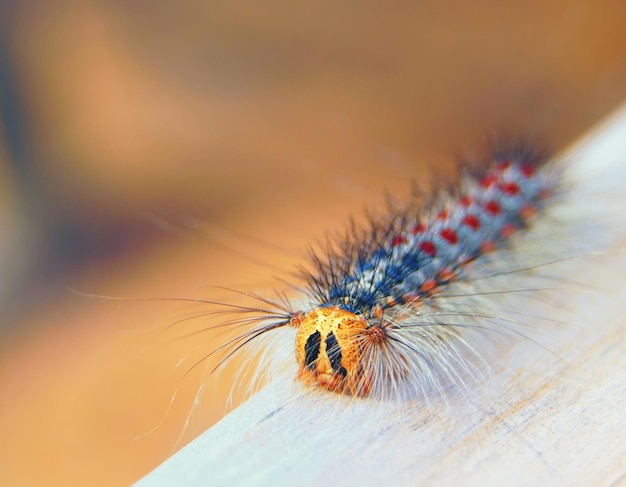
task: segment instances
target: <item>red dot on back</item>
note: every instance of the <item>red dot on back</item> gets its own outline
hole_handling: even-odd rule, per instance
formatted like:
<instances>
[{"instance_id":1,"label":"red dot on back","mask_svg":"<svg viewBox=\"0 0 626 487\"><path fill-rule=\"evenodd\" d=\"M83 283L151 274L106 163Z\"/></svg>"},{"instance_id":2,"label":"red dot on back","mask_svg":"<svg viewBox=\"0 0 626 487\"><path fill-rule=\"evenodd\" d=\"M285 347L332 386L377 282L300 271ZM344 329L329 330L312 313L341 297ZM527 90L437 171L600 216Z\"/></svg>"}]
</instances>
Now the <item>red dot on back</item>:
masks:
<instances>
[{"instance_id":1,"label":"red dot on back","mask_svg":"<svg viewBox=\"0 0 626 487\"><path fill-rule=\"evenodd\" d=\"M466 207L470 206L471 202L471 198L469 196L465 195L463 196L461 196L459 200L459 204Z\"/></svg>"},{"instance_id":2,"label":"red dot on back","mask_svg":"<svg viewBox=\"0 0 626 487\"><path fill-rule=\"evenodd\" d=\"M392 242L392 246L396 247L397 246L407 243L407 238L402 235L397 235L393 237Z\"/></svg>"},{"instance_id":3,"label":"red dot on back","mask_svg":"<svg viewBox=\"0 0 626 487\"><path fill-rule=\"evenodd\" d=\"M451 244L457 244L458 242L458 237L456 233L456 232L449 228L446 228L441 230L440 235L444 240Z\"/></svg>"},{"instance_id":4,"label":"red dot on back","mask_svg":"<svg viewBox=\"0 0 626 487\"><path fill-rule=\"evenodd\" d=\"M498 161L495 166L497 170L503 171L507 169L511 166L511 161L507 159L499 161Z\"/></svg>"},{"instance_id":5,"label":"red dot on back","mask_svg":"<svg viewBox=\"0 0 626 487\"><path fill-rule=\"evenodd\" d=\"M498 179L498 175L494 173L489 173L491 174L487 174L480 180L479 185L484 188L488 188L492 186Z\"/></svg>"},{"instance_id":6,"label":"red dot on back","mask_svg":"<svg viewBox=\"0 0 626 487\"><path fill-rule=\"evenodd\" d=\"M415 225L414 225L410 231L410 233L414 235L425 231L425 227L423 223L422 224L421 222Z\"/></svg>"},{"instance_id":7,"label":"red dot on back","mask_svg":"<svg viewBox=\"0 0 626 487\"><path fill-rule=\"evenodd\" d=\"M437 251L436 247L432 242L428 241L425 241L420 244L420 248L425 254L430 256L433 257L436 255Z\"/></svg>"},{"instance_id":8,"label":"red dot on back","mask_svg":"<svg viewBox=\"0 0 626 487\"><path fill-rule=\"evenodd\" d=\"M477 231L481 226L480 220L474 215L467 215L463 218L462 222L464 225L470 228L475 231Z\"/></svg>"},{"instance_id":9,"label":"red dot on back","mask_svg":"<svg viewBox=\"0 0 626 487\"><path fill-rule=\"evenodd\" d=\"M512 235L517 231L517 227L515 225L511 224L505 224L500 231L500 235L504 238L508 238Z\"/></svg>"},{"instance_id":10,"label":"red dot on back","mask_svg":"<svg viewBox=\"0 0 626 487\"><path fill-rule=\"evenodd\" d=\"M520 190L519 186L515 183L500 183L499 185L498 183L498 188L504 193L510 195L517 195L520 191Z\"/></svg>"},{"instance_id":11,"label":"red dot on back","mask_svg":"<svg viewBox=\"0 0 626 487\"><path fill-rule=\"evenodd\" d=\"M490 214L494 216L498 215L501 211L500 206L497 202L492 200L492 201L487 202L484 207L486 211Z\"/></svg>"},{"instance_id":12,"label":"red dot on back","mask_svg":"<svg viewBox=\"0 0 626 487\"><path fill-rule=\"evenodd\" d=\"M533 176L535 172L535 168L528 164L524 164L526 165L522 165L520 169L522 174L526 177L531 177Z\"/></svg>"}]
</instances>

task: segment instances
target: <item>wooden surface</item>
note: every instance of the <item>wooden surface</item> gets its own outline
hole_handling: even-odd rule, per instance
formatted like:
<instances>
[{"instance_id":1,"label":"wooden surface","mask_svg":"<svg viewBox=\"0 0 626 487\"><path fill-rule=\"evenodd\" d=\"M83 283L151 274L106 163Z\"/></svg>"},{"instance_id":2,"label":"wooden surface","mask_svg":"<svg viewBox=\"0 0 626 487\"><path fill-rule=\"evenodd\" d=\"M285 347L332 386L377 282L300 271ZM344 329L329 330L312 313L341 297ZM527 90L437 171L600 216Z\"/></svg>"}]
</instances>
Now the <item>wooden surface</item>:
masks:
<instances>
[{"instance_id":1,"label":"wooden surface","mask_svg":"<svg viewBox=\"0 0 626 487\"><path fill-rule=\"evenodd\" d=\"M526 333L537 342L523 339L496 354L485 382L469 385L466 397L453 390L431 400L402 403L347 398L305 387L286 377L263 390L135 485L139 487L226 485L398 485L595 485L623 485L626 471L626 322L623 315L626 293L626 257L623 248L625 198L621 189L626 179L626 110L563 156L568 165L567 179L574 185L551 217L564 218L573 233L600 251L547 267L559 288L544 299L535 300L531 309L518 298L493 298L494 309L515 310L530 319ZM559 238L553 221L536 224L529 239ZM585 223L595 216L598 227L600 234L585 233ZM552 243L570 249L568 241ZM284 346L291 346L286 335Z\"/></svg>"}]
</instances>

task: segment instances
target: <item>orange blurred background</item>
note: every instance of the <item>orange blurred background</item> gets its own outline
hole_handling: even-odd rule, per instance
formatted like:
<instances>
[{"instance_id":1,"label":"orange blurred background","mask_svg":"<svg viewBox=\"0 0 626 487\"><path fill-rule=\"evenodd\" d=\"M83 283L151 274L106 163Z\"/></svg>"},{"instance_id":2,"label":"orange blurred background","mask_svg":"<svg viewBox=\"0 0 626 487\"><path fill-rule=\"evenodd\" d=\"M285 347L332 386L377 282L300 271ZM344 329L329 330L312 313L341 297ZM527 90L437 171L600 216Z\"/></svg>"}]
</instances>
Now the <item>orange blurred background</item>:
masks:
<instances>
[{"instance_id":1,"label":"orange blurred background","mask_svg":"<svg viewBox=\"0 0 626 487\"><path fill-rule=\"evenodd\" d=\"M220 342L204 333L176 339L206 325L200 320L165 328L192 307L160 300L140 302L89 298L69 291L129 297L191 297L233 301L234 296L210 284L257 292L284 287L274 276L287 274L304 259L306 243L322 241L327 230L341 230L350 214L381 205L385 189L406 198L411 182L451 171L457 155L470 154L494 133L524 134L558 148L574 140L626 97L625 5L624 1L432 2L176 2L132 2L57 0L0 3L0 291L2 318L0 325L0 484L8 486L53 485L129 485L224 415L238 362L208 381L198 405L193 404L207 369L190 367Z\"/></svg>"}]
</instances>

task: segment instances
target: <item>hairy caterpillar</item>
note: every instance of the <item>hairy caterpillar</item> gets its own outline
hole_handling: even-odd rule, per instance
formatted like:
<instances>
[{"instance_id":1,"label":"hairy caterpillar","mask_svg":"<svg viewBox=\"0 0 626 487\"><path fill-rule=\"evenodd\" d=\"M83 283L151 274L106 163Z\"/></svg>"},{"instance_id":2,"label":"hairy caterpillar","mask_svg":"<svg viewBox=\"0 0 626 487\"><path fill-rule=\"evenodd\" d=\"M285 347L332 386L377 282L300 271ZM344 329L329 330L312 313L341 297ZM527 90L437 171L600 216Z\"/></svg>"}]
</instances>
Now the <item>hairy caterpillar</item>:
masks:
<instances>
[{"instance_id":1,"label":"hairy caterpillar","mask_svg":"<svg viewBox=\"0 0 626 487\"><path fill-rule=\"evenodd\" d=\"M452 300L460 290L452 284L471 282L479 271L492 268L491 256L509 248L514 236L532 225L534 217L548 206L558 193L561 172L558 166L519 145L495 152L491 158L478 165L464 167L459 183L455 187L443 190L425 202L419 202L420 197L380 218L369 216L369 227L359 229L355 224L340 242L328 245L325 256L312 252L313 270L301 269L306 297L300 310L286 303L281 305L262 299L273 309L239 308L241 312L255 315L228 324L261 323L218 348L228 351L227 357L243 346L276 328L291 327L296 329L295 354L299 369L297 377L306 384L317 385L334 392L358 396L391 396L421 392L430 387L439 388L439 376L462 385L462 374L476 372L472 359L482 357L465 336L471 331L494 330L495 316L475 311L466 314L450 309L440 298ZM509 278L514 282L514 270Z\"/></svg>"},{"instance_id":2,"label":"hairy caterpillar","mask_svg":"<svg viewBox=\"0 0 626 487\"><path fill-rule=\"evenodd\" d=\"M531 160L528 183L541 188L513 235L496 232L496 245L483 248L472 262L462 262L456 276L419 299L400 305L408 314L399 316L399 326L419 321L420 326L396 332L421 332L432 341L420 340L421 348L401 353L396 376L386 373L395 351L373 362L357 348L355 357L373 381L356 380L357 390L339 382L334 391L369 396L422 392L416 401L360 400L325 391L330 387L303 386L284 374L289 369L293 378L305 364L294 359L294 343L299 332L307 338L320 331L319 353L330 362L325 339L337 322L332 319L325 333L314 320L308 335L289 321L321 306L310 276L346 276L346 246L336 245L318 259L321 265L307 273L303 300L281 299L279 304L247 292L243 294L266 305L225 306L216 314L235 313L234 319L221 322L220 329L254 326L219 349L228 355L251 342L266 345L258 371L279 379L234 411L143 480L140 485L160 485L185 481L226 485L243 481L260 485L292 484L295 472L300 483L316 486L333 478L350 485L391 484L475 485L517 483L521 485L611 485L623 477L624 332L623 310L625 265L623 253L625 202L623 198L626 116L624 110L554 160L542 162L518 150L506 152L466 175L456 190L445 191L420 208L410 204L380 219L372 217L373 229L393 240L411 222L394 217L421 215L423 223L437 222L443 206L454 206L471 187L481 196L480 182L504 157L519 165ZM489 347L487 339L502 334L522 338L506 347ZM366 243L371 235L365 227L342 241ZM335 255L344 267L335 266L336 274L323 274ZM466 377L482 380L472 388ZM347 370L341 343L341 364Z\"/></svg>"}]
</instances>

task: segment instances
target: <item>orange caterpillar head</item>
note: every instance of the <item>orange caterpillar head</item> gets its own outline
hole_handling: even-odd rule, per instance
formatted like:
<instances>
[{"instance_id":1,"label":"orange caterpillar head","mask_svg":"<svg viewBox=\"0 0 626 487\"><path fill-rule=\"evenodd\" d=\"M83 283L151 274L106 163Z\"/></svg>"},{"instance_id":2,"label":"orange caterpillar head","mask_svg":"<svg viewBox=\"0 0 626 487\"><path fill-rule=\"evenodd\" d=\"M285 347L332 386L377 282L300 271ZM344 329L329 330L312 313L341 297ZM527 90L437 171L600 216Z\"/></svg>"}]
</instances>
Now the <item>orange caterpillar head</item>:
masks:
<instances>
[{"instance_id":1,"label":"orange caterpillar head","mask_svg":"<svg viewBox=\"0 0 626 487\"><path fill-rule=\"evenodd\" d=\"M367 345L377 341L384 333L378 325L371 326L364 318L336 306L316 308L308 312L294 315L291 320L291 325L298 328L296 340L296 353L300 369L297 377L308 384L316 384L335 392L364 396L368 394L371 388L371 382L363 368L363 357L364 349Z\"/></svg>"}]
</instances>

